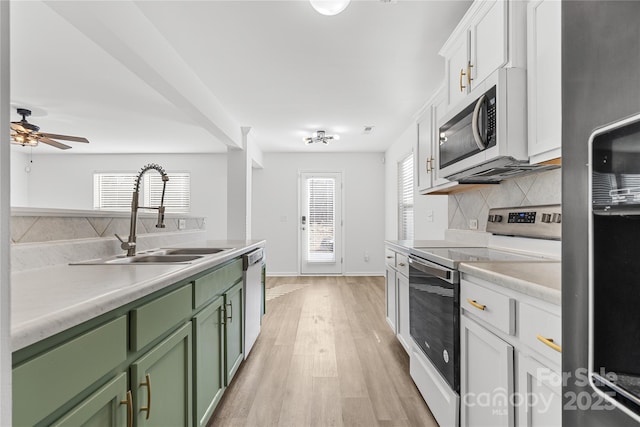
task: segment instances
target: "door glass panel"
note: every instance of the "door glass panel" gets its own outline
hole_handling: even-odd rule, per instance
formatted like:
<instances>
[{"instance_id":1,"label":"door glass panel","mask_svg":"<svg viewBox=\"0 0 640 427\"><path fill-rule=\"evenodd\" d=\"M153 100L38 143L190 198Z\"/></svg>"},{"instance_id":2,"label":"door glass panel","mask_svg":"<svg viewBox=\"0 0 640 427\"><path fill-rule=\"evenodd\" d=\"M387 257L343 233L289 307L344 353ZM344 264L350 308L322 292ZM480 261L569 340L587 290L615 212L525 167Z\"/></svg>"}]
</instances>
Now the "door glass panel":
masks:
<instances>
[{"instance_id":1,"label":"door glass panel","mask_svg":"<svg viewBox=\"0 0 640 427\"><path fill-rule=\"evenodd\" d=\"M334 247L335 239L335 179L326 177L318 178L307 178L308 212L308 236L306 252L307 254L307 262L312 263L334 263L336 259Z\"/></svg>"}]
</instances>

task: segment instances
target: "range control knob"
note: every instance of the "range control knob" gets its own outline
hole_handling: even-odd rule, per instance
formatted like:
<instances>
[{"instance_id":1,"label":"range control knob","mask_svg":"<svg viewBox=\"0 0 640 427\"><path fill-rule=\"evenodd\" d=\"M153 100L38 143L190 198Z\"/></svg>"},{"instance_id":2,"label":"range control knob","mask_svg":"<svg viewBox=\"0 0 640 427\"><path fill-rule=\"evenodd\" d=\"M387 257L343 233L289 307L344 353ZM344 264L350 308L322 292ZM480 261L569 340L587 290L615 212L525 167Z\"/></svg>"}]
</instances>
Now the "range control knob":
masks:
<instances>
[{"instance_id":1,"label":"range control knob","mask_svg":"<svg viewBox=\"0 0 640 427\"><path fill-rule=\"evenodd\" d=\"M488 222L494 223L501 222L503 217L501 216L503 215L489 215L488 218Z\"/></svg>"},{"instance_id":2,"label":"range control knob","mask_svg":"<svg viewBox=\"0 0 640 427\"><path fill-rule=\"evenodd\" d=\"M552 221L552 214L547 213L543 213L542 215L541 222L546 223L551 223Z\"/></svg>"},{"instance_id":3,"label":"range control knob","mask_svg":"<svg viewBox=\"0 0 640 427\"><path fill-rule=\"evenodd\" d=\"M562 214L560 213L553 213L551 216L551 222L554 223L561 223Z\"/></svg>"}]
</instances>

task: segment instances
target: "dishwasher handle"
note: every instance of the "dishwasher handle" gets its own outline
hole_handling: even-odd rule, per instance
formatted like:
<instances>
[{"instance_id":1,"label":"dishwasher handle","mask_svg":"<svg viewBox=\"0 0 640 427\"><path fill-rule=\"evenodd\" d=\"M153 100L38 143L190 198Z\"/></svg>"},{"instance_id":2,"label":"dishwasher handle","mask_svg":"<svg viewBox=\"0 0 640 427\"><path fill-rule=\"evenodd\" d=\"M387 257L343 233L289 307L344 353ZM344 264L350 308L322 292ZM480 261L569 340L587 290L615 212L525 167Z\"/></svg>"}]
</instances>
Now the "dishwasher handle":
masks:
<instances>
[{"instance_id":1,"label":"dishwasher handle","mask_svg":"<svg viewBox=\"0 0 640 427\"><path fill-rule=\"evenodd\" d=\"M254 265L262 262L264 258L264 248L259 248L244 255L243 258L243 270L247 270L250 267Z\"/></svg>"}]
</instances>

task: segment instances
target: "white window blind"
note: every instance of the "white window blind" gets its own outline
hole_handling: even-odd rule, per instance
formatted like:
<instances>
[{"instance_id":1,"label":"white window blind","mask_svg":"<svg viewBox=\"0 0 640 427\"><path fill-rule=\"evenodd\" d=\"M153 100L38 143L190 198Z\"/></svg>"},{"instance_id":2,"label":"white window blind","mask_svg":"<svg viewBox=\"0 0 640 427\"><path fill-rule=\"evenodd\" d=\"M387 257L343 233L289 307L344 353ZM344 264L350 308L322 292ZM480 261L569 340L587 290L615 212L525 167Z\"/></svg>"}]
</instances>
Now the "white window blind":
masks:
<instances>
[{"instance_id":1,"label":"white window blind","mask_svg":"<svg viewBox=\"0 0 640 427\"><path fill-rule=\"evenodd\" d=\"M335 238L335 178L308 178L307 183L308 205L309 209L308 220L308 232L307 261L311 263L315 262L320 263L336 262L335 250L334 246Z\"/></svg>"},{"instance_id":2,"label":"white window blind","mask_svg":"<svg viewBox=\"0 0 640 427\"><path fill-rule=\"evenodd\" d=\"M134 190L136 173L94 173L94 209L100 210L123 211L127 211L131 209L132 194Z\"/></svg>"},{"instance_id":3,"label":"white window blind","mask_svg":"<svg viewBox=\"0 0 640 427\"><path fill-rule=\"evenodd\" d=\"M413 240L414 236L414 224L413 177L414 171L413 154L411 154L398 163L398 200L399 212L398 216L399 236L399 240Z\"/></svg>"},{"instance_id":4,"label":"white window blind","mask_svg":"<svg viewBox=\"0 0 640 427\"><path fill-rule=\"evenodd\" d=\"M164 201L165 211L169 213L188 213L190 210L190 173L168 173L169 177L166 187ZM144 206L150 206L152 207L159 206L162 194L163 182L159 174L150 174L143 177L144 183Z\"/></svg>"},{"instance_id":5,"label":"white window blind","mask_svg":"<svg viewBox=\"0 0 640 427\"><path fill-rule=\"evenodd\" d=\"M137 175L133 173L94 173L94 209L100 210L127 211L131 210L131 201ZM190 173L176 173L168 172L169 180L166 187L164 203L166 213L188 213L190 209ZM153 172L143 175L140 189L139 202L141 206L155 207L159 206L162 193L162 180L160 175Z\"/></svg>"}]
</instances>

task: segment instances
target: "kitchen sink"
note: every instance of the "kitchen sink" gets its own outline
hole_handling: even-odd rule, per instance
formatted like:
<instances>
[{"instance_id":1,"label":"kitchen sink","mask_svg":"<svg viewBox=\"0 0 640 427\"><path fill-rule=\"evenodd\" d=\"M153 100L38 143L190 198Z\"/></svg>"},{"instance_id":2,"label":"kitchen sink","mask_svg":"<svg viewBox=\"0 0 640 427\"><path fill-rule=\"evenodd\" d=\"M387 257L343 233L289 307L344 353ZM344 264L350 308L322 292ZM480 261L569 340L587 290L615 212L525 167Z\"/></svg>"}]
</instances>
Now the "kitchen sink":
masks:
<instances>
[{"instance_id":1,"label":"kitchen sink","mask_svg":"<svg viewBox=\"0 0 640 427\"><path fill-rule=\"evenodd\" d=\"M150 250L138 253L136 255L128 257L123 255L119 255L106 258L77 262L70 265L114 265L137 264L145 264L149 265L160 264L184 264L199 260L208 256L235 249L233 248L211 248L203 247L201 248L167 248Z\"/></svg>"},{"instance_id":2,"label":"kitchen sink","mask_svg":"<svg viewBox=\"0 0 640 427\"><path fill-rule=\"evenodd\" d=\"M130 257L124 257L112 259L104 262L108 264L124 264L147 263L159 264L170 263L183 263L193 261L203 257L200 255L137 255Z\"/></svg>"},{"instance_id":3,"label":"kitchen sink","mask_svg":"<svg viewBox=\"0 0 640 427\"><path fill-rule=\"evenodd\" d=\"M205 255L216 254L225 251L233 249L234 248L169 248L155 252L159 254L170 255Z\"/></svg>"}]
</instances>

